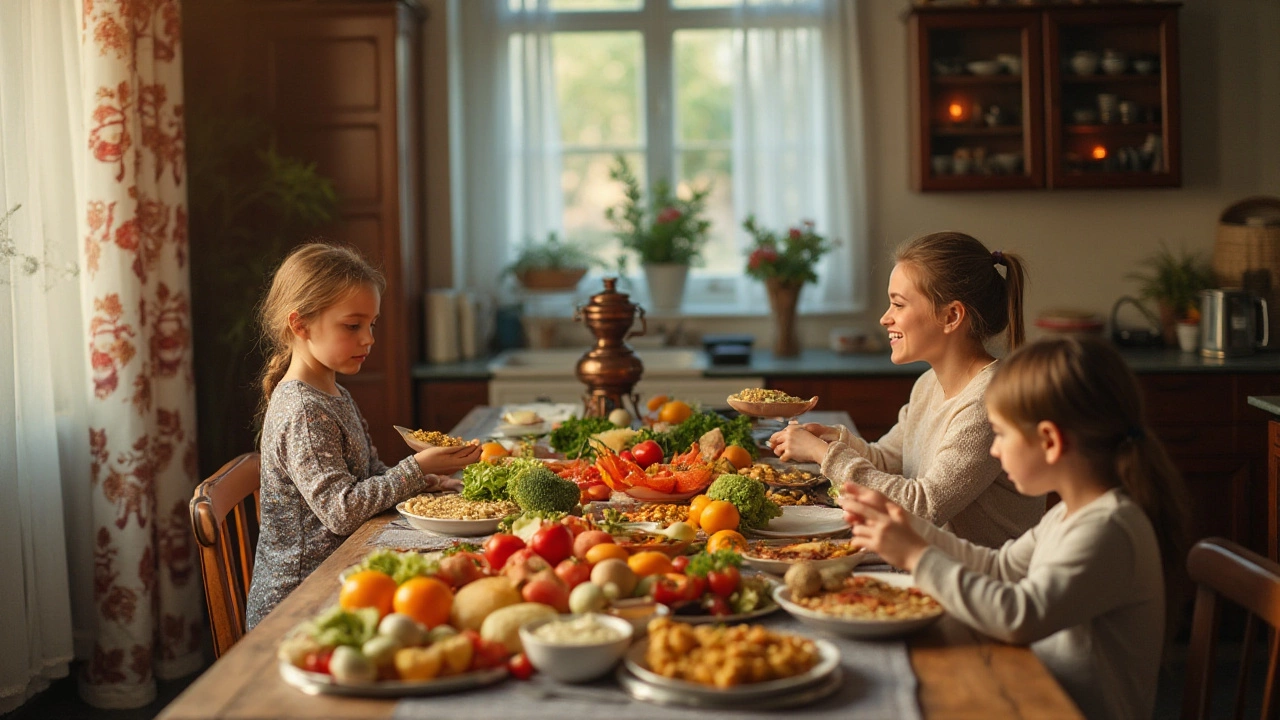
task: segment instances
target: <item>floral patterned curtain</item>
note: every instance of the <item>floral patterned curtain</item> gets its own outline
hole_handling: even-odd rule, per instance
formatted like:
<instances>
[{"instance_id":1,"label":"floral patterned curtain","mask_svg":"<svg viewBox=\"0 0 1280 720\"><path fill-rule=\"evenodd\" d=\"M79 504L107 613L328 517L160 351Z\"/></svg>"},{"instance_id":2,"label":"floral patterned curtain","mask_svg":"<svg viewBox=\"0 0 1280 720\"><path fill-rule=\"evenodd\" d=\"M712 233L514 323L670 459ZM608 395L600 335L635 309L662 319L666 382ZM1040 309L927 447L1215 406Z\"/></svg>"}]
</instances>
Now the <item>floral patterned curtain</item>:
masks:
<instances>
[{"instance_id":1,"label":"floral patterned curtain","mask_svg":"<svg viewBox=\"0 0 1280 720\"><path fill-rule=\"evenodd\" d=\"M180 9L178 0L81 0L82 103L85 109L86 181L80 231L82 238L82 303L90 365L89 432L94 554L95 643L80 685L83 698L100 707L136 707L155 698L155 678L175 677L195 671L203 662L201 647L206 630L202 614L203 594L188 518L187 503L198 479L189 296Z\"/></svg>"}]
</instances>

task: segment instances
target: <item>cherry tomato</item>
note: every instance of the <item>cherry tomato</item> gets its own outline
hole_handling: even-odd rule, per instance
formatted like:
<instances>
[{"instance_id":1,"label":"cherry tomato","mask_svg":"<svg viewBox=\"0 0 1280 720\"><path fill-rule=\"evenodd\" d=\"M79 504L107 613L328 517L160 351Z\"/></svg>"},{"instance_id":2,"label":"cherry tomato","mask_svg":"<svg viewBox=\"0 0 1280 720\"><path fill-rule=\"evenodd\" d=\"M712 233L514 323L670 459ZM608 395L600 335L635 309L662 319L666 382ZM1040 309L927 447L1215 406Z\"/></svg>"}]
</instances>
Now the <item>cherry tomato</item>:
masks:
<instances>
[{"instance_id":1,"label":"cherry tomato","mask_svg":"<svg viewBox=\"0 0 1280 720\"><path fill-rule=\"evenodd\" d=\"M330 662L333 652L333 648L326 648L321 650L307 652L304 656L302 669L309 672L330 674Z\"/></svg>"},{"instance_id":2,"label":"cherry tomato","mask_svg":"<svg viewBox=\"0 0 1280 720\"><path fill-rule=\"evenodd\" d=\"M666 573L661 575L654 576L652 587L652 594L654 601L673 607L681 603L697 598L695 585L688 576L672 573Z\"/></svg>"},{"instance_id":3,"label":"cherry tomato","mask_svg":"<svg viewBox=\"0 0 1280 720\"><path fill-rule=\"evenodd\" d=\"M475 670L499 667L506 663L507 653L505 645L501 642L484 640L476 630L466 630L462 633L471 642L473 649L473 657L470 669Z\"/></svg>"},{"instance_id":4,"label":"cherry tomato","mask_svg":"<svg viewBox=\"0 0 1280 720\"><path fill-rule=\"evenodd\" d=\"M635 462L643 468L646 468L656 463L660 463L663 459L663 452L661 446L656 442L652 440L646 440L632 447L631 451L635 458Z\"/></svg>"},{"instance_id":5,"label":"cherry tomato","mask_svg":"<svg viewBox=\"0 0 1280 720\"><path fill-rule=\"evenodd\" d=\"M719 616L724 616L733 614L732 608L728 603L726 598L716 595L710 595L701 602L702 606L709 614Z\"/></svg>"},{"instance_id":6,"label":"cherry tomato","mask_svg":"<svg viewBox=\"0 0 1280 720\"><path fill-rule=\"evenodd\" d=\"M715 595L726 598L738 589L740 582L740 571L735 567L730 566L719 570L714 570L708 573L707 580L709 587Z\"/></svg>"},{"instance_id":7,"label":"cherry tomato","mask_svg":"<svg viewBox=\"0 0 1280 720\"><path fill-rule=\"evenodd\" d=\"M683 556L678 556L672 560L672 566L675 573L685 574L686 569L690 561L690 557L682 555Z\"/></svg>"},{"instance_id":8,"label":"cherry tomato","mask_svg":"<svg viewBox=\"0 0 1280 720\"><path fill-rule=\"evenodd\" d=\"M541 527L534 535L529 545L532 550L553 566L559 563L572 555L574 537L572 531L566 526L558 524Z\"/></svg>"},{"instance_id":9,"label":"cherry tomato","mask_svg":"<svg viewBox=\"0 0 1280 720\"><path fill-rule=\"evenodd\" d=\"M525 548L525 542L517 536L508 534L495 534L486 541L484 547L484 555L492 571L497 572L501 570L510 556L518 550Z\"/></svg>"},{"instance_id":10,"label":"cherry tomato","mask_svg":"<svg viewBox=\"0 0 1280 720\"><path fill-rule=\"evenodd\" d=\"M512 676L520 680L527 680L534 674L535 670L532 664L524 653L519 653L511 658L508 663L508 669Z\"/></svg>"},{"instance_id":11,"label":"cherry tomato","mask_svg":"<svg viewBox=\"0 0 1280 720\"><path fill-rule=\"evenodd\" d=\"M582 583L591 579L592 565L573 558L565 559L555 567L555 574L567 585L570 590Z\"/></svg>"}]
</instances>

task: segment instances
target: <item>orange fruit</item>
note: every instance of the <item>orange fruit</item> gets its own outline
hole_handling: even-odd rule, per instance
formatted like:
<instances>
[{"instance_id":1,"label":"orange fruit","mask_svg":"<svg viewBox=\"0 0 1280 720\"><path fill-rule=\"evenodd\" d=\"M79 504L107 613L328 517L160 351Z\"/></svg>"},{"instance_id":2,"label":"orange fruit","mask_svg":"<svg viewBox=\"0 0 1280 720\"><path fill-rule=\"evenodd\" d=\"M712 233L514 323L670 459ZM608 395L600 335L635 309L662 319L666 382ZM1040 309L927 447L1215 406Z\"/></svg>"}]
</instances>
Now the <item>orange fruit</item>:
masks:
<instances>
[{"instance_id":1,"label":"orange fruit","mask_svg":"<svg viewBox=\"0 0 1280 720\"><path fill-rule=\"evenodd\" d=\"M706 546L707 552L714 552L725 549L730 549L740 553L747 549L747 542L744 536L740 533L734 530L722 530L713 534L708 540Z\"/></svg>"},{"instance_id":2,"label":"orange fruit","mask_svg":"<svg viewBox=\"0 0 1280 720\"><path fill-rule=\"evenodd\" d=\"M748 450L738 445L728 445L723 452L721 457L733 464L734 468L740 470L751 466L753 462L752 458Z\"/></svg>"},{"instance_id":3,"label":"orange fruit","mask_svg":"<svg viewBox=\"0 0 1280 720\"><path fill-rule=\"evenodd\" d=\"M448 622L453 602L453 591L447 584L433 577L419 576L406 581L396 590L393 600L393 608L395 612L407 615L428 628L432 628Z\"/></svg>"},{"instance_id":4,"label":"orange fruit","mask_svg":"<svg viewBox=\"0 0 1280 720\"><path fill-rule=\"evenodd\" d=\"M593 565L607 559L619 559L625 561L629 560L630 554L622 547L613 543L602 543L591 547L585 554L585 558L587 562Z\"/></svg>"},{"instance_id":5,"label":"orange fruit","mask_svg":"<svg viewBox=\"0 0 1280 720\"><path fill-rule=\"evenodd\" d=\"M702 530L711 535L723 530L735 530L739 527L740 517L738 509L731 502L716 500L708 504L702 511L699 518L699 524Z\"/></svg>"},{"instance_id":6,"label":"orange fruit","mask_svg":"<svg viewBox=\"0 0 1280 720\"><path fill-rule=\"evenodd\" d=\"M501 443L494 441L483 443L481 447L481 451L480 461L489 461L496 458L508 456L510 453Z\"/></svg>"},{"instance_id":7,"label":"orange fruit","mask_svg":"<svg viewBox=\"0 0 1280 720\"><path fill-rule=\"evenodd\" d=\"M364 570L350 575L344 582L340 590L339 606L347 610L368 607L378 608L380 617L392 612L397 586L395 580L387 574L373 570Z\"/></svg>"},{"instance_id":8,"label":"orange fruit","mask_svg":"<svg viewBox=\"0 0 1280 720\"><path fill-rule=\"evenodd\" d=\"M642 577L646 576L673 572L672 560L665 554L658 551L650 550L640 552L630 556L627 560L628 565L635 574Z\"/></svg>"},{"instance_id":9,"label":"orange fruit","mask_svg":"<svg viewBox=\"0 0 1280 720\"><path fill-rule=\"evenodd\" d=\"M705 507L713 500L705 494L700 494L691 499L690 504L690 509L687 521L696 531L700 526L700 516Z\"/></svg>"},{"instance_id":10,"label":"orange fruit","mask_svg":"<svg viewBox=\"0 0 1280 720\"><path fill-rule=\"evenodd\" d=\"M693 413L692 407L683 401L677 400L672 400L662 405L660 410L658 419L662 422L674 425L681 423L688 419Z\"/></svg>"},{"instance_id":11,"label":"orange fruit","mask_svg":"<svg viewBox=\"0 0 1280 720\"><path fill-rule=\"evenodd\" d=\"M646 407L651 412L659 410L659 408L667 402L669 398L665 395L656 395L647 402Z\"/></svg>"}]
</instances>

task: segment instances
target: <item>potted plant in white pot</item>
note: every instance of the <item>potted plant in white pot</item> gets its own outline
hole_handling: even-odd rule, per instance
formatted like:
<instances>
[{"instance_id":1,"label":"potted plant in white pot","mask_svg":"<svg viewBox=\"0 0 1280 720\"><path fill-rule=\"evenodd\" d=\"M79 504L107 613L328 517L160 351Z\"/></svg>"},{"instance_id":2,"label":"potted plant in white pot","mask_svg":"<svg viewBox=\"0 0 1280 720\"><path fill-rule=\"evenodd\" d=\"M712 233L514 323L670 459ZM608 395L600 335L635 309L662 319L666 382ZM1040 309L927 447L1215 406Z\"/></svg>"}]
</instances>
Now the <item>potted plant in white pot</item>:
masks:
<instances>
[{"instance_id":1,"label":"potted plant in white pot","mask_svg":"<svg viewBox=\"0 0 1280 720\"><path fill-rule=\"evenodd\" d=\"M666 181L654 182L649 203L645 204L639 183L622 155L617 155L609 176L624 184L624 199L620 206L606 209L606 218L615 226L615 233L625 249L635 253L645 273L650 299L650 312L654 314L673 314L679 311L689 266L700 260L700 253L708 238L710 221L701 217L710 189L706 187L692 191L687 199L677 196Z\"/></svg>"},{"instance_id":2,"label":"potted plant in white pot","mask_svg":"<svg viewBox=\"0 0 1280 720\"><path fill-rule=\"evenodd\" d=\"M516 259L504 269L504 274L513 274L522 286L531 290L570 290L574 288L590 268L599 262L589 250L574 243L561 241L556 232L551 232L544 241L526 240L520 248Z\"/></svg>"}]
</instances>

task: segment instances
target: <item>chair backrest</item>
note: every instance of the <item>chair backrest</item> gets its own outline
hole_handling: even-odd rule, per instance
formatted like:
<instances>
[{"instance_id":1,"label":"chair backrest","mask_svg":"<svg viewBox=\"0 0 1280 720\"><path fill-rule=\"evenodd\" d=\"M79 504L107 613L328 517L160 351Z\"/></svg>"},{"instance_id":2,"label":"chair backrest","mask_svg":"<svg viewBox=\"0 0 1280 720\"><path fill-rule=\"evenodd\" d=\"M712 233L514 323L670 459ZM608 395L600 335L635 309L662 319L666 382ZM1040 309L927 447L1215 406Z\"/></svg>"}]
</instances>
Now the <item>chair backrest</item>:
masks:
<instances>
[{"instance_id":1,"label":"chair backrest","mask_svg":"<svg viewBox=\"0 0 1280 720\"><path fill-rule=\"evenodd\" d=\"M1190 643L1188 648L1186 686L1184 690L1182 717L1187 720L1209 717L1217 628L1220 611L1218 596L1224 597L1247 610L1240 669L1238 673L1233 716L1238 718L1242 716L1253 639L1257 632L1255 617L1270 625L1269 661L1262 698L1261 718L1275 718L1280 705L1275 700L1277 663L1280 658L1280 571L1280 565L1233 542L1220 538L1207 538L1196 543L1188 555L1189 578L1196 584L1196 597Z\"/></svg>"},{"instance_id":2,"label":"chair backrest","mask_svg":"<svg viewBox=\"0 0 1280 720\"><path fill-rule=\"evenodd\" d=\"M196 487L189 507L193 531L200 548L200 558L209 617L214 640L215 656L219 657L246 633L246 599L251 580L259 529L260 457L258 453L247 453L232 460Z\"/></svg>"}]
</instances>

